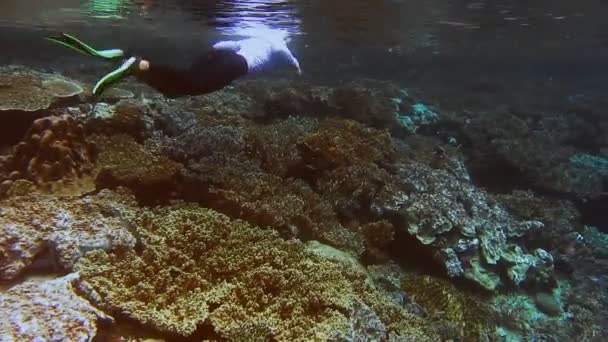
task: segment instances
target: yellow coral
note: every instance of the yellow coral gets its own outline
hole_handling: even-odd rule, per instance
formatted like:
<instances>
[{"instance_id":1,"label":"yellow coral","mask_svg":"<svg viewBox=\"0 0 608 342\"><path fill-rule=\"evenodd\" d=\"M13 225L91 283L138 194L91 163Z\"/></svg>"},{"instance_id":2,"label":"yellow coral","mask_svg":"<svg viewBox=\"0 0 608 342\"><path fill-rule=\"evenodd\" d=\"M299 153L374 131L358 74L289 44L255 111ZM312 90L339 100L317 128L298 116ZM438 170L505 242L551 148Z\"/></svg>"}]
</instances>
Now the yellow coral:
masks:
<instances>
[{"instance_id":1,"label":"yellow coral","mask_svg":"<svg viewBox=\"0 0 608 342\"><path fill-rule=\"evenodd\" d=\"M277 176L259 171L254 167L244 163L228 160L218 165L209 163L197 165L196 169L205 184L212 183L215 188L210 193L209 205L221 211L259 225L271 227L278 230L285 236L310 236L315 239L322 240L333 246L361 255L365 249L363 237L357 233L346 229L339 221L331 206L327 203L302 180L294 179L283 179Z\"/></svg>"},{"instance_id":2,"label":"yellow coral","mask_svg":"<svg viewBox=\"0 0 608 342\"><path fill-rule=\"evenodd\" d=\"M239 220L233 220L212 210L188 205L181 205L144 212L137 220L143 245L143 251L92 252L82 259L79 267L84 279L99 293L99 306L114 312L119 312L163 331L188 336L198 332L200 327L211 327L216 334L232 340L263 340L270 337L277 341L326 340L334 334L347 328L353 303L360 298L369 299L371 305L382 311L394 311L393 315L384 315L387 319L402 320L398 324L413 327L408 321L417 322L395 305L390 310L388 300L383 304L378 301L379 295L366 281L367 275L362 271L333 262L307 251L300 241L281 239L275 231L261 229Z\"/></svg>"},{"instance_id":3,"label":"yellow coral","mask_svg":"<svg viewBox=\"0 0 608 342\"><path fill-rule=\"evenodd\" d=\"M130 136L123 134L110 136L96 136L92 139L96 142L99 151L98 160L98 167L100 171L98 178L98 182L102 187L107 186L126 185L135 189L147 187L149 190L159 186L171 184L180 166L166 157L152 153L139 144Z\"/></svg>"},{"instance_id":4,"label":"yellow coral","mask_svg":"<svg viewBox=\"0 0 608 342\"><path fill-rule=\"evenodd\" d=\"M464 337L466 341L479 341L492 330L493 320L488 308L483 305L480 300L467 292L459 289L448 281L443 279L426 275L415 275L411 274L403 277L402 282L402 286L407 293L412 296L413 300L420 305L439 321L437 325L443 325L446 334L455 334L459 336L448 336L454 338L459 337Z\"/></svg>"}]
</instances>

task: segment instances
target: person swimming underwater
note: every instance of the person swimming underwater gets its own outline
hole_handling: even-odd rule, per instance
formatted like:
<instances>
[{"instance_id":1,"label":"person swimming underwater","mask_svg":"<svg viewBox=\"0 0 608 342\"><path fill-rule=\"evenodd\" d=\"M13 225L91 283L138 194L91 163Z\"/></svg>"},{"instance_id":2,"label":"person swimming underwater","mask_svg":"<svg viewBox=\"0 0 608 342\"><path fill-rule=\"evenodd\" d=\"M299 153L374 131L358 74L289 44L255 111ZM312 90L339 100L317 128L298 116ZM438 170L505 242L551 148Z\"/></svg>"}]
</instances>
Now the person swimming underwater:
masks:
<instances>
[{"instance_id":1,"label":"person swimming underwater","mask_svg":"<svg viewBox=\"0 0 608 342\"><path fill-rule=\"evenodd\" d=\"M299 62L289 49L285 40L276 38L251 37L246 39L231 41L222 41L214 44L211 50L198 58L187 68L181 68L154 62L149 59L140 57L131 57L126 60L116 69L103 77L93 88L93 94L98 95L112 83L128 75L132 74L139 80L147 84L167 97L173 98L191 95L200 95L219 90L228 85L233 81L254 71L261 69L275 58L281 58L296 69L298 75L302 74ZM64 33L60 35L46 38L53 41L85 54L108 59L124 58L124 53L121 49L103 50L96 50L70 35Z\"/></svg>"}]
</instances>

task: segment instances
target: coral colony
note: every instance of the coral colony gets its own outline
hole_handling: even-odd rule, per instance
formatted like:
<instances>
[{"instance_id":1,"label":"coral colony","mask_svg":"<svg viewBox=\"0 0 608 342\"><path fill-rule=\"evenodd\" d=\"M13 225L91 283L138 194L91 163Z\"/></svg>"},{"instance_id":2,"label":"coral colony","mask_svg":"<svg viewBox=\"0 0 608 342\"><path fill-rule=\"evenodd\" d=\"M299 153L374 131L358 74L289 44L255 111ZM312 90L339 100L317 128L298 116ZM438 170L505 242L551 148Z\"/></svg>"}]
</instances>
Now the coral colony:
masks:
<instances>
[{"instance_id":1,"label":"coral colony","mask_svg":"<svg viewBox=\"0 0 608 342\"><path fill-rule=\"evenodd\" d=\"M607 236L599 229L583 222L575 198L584 198L590 203L607 191L606 157L574 146L558 147L560 141L548 127L565 127L571 116L537 117L544 125L521 121L510 112L444 110L438 102L391 83L363 79L334 87L275 79L252 79L209 95L169 101L151 89L134 87L128 80L93 104L75 80L22 67L0 68L0 116L21 124L9 127L0 161L0 276L1 340L138 341L143 339L229 341L589 341L600 336L606 317L606 276L599 272L598 260L608 257ZM528 187L497 191L496 176ZM549 147L558 151L553 154L541 152Z\"/></svg>"}]
</instances>

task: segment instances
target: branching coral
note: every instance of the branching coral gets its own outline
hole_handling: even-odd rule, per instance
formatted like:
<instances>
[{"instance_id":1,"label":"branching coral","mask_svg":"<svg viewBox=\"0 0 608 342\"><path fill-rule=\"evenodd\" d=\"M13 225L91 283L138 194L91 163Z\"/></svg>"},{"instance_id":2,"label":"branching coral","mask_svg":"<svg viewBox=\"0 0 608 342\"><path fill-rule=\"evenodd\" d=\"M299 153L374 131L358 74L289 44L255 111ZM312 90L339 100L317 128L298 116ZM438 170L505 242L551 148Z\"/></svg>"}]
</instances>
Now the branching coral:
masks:
<instances>
[{"instance_id":1,"label":"branching coral","mask_svg":"<svg viewBox=\"0 0 608 342\"><path fill-rule=\"evenodd\" d=\"M345 331L353 305L361 298L390 326L401 325L404 329L418 332L422 341L433 340L433 332L414 327L422 322L380 296L367 282L365 273L308 252L300 242L281 240L275 231L261 229L239 220L234 220L211 210L188 205L180 205L143 213L138 220L144 249L140 254L133 251L114 252L94 251L81 261L79 268L87 282L98 293L91 298L105 309L126 315L163 331L188 336L202 329L211 329L224 338L256 339L261 340L271 337L278 341L293 341L317 339L326 340L337 332Z\"/></svg>"}]
</instances>

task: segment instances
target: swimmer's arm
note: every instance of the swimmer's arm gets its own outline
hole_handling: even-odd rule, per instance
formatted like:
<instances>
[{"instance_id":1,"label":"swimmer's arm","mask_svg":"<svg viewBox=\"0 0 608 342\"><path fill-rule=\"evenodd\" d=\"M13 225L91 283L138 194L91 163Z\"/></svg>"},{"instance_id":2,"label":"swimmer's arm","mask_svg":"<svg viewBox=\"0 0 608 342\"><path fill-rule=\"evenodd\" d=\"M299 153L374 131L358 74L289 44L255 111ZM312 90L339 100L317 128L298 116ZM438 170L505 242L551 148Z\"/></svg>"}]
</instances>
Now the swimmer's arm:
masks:
<instances>
[{"instance_id":1,"label":"swimmer's arm","mask_svg":"<svg viewBox=\"0 0 608 342\"><path fill-rule=\"evenodd\" d=\"M217 50L228 50L236 52L240 49L240 42L236 41L220 41L213 45L213 48Z\"/></svg>"},{"instance_id":2,"label":"swimmer's arm","mask_svg":"<svg viewBox=\"0 0 608 342\"><path fill-rule=\"evenodd\" d=\"M287 47L284 48L279 50L278 51L279 56L280 55L287 60L288 63L297 69L297 74L301 76L302 72L299 63L297 59Z\"/></svg>"}]
</instances>

